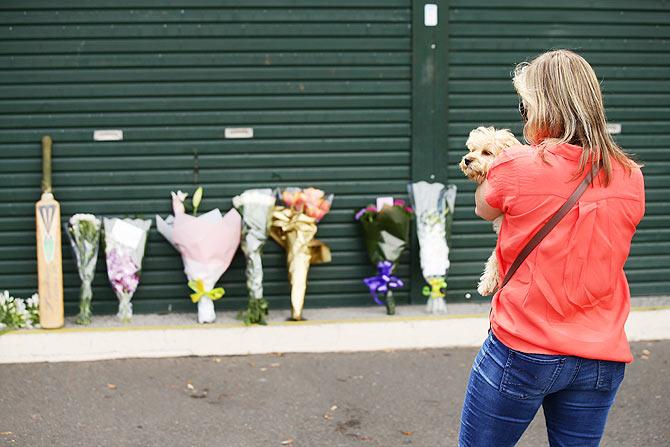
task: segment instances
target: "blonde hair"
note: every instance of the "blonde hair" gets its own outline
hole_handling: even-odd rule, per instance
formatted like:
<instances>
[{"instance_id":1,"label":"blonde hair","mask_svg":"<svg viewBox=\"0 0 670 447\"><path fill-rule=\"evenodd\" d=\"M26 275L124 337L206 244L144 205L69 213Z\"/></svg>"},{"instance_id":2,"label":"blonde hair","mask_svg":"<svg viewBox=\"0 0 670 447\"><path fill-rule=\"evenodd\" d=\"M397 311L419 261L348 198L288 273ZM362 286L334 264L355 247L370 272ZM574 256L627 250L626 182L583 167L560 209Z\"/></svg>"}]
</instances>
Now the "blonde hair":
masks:
<instances>
[{"instance_id":1,"label":"blonde hair","mask_svg":"<svg viewBox=\"0 0 670 447\"><path fill-rule=\"evenodd\" d=\"M602 165L604 172L604 185L610 184L613 161L617 161L627 172L639 165L614 142L607 130L603 100L600 85L594 71L585 59L572 51L559 49L543 53L530 62L522 62L514 69L513 82L527 115L523 131L525 139L531 144L537 145L544 160L544 149L547 145L566 143L576 144L583 148L579 168L574 178L580 177L590 162Z\"/></svg>"}]
</instances>

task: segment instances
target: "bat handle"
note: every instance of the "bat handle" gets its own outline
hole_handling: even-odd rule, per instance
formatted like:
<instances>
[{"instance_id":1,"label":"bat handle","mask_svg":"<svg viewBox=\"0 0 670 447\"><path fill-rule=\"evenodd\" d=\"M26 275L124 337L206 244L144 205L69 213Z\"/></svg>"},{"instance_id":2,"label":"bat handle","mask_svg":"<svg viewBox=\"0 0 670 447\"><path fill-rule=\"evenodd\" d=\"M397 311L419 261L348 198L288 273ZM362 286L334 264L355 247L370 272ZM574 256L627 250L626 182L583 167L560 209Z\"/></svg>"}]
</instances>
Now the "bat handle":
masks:
<instances>
[{"instance_id":1,"label":"bat handle","mask_svg":"<svg viewBox=\"0 0 670 447\"><path fill-rule=\"evenodd\" d=\"M42 169L43 173L42 184L42 193L51 193L52 189L52 138L48 135L42 136Z\"/></svg>"}]
</instances>

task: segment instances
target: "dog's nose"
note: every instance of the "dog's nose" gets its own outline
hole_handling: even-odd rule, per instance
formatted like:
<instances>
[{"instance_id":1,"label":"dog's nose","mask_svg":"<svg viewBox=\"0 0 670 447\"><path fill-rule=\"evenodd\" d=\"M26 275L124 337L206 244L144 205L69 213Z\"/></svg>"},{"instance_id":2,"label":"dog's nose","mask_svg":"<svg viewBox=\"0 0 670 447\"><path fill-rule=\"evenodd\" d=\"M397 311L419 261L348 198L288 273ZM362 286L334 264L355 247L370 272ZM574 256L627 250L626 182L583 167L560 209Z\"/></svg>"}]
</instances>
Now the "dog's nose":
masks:
<instances>
[{"instance_id":1,"label":"dog's nose","mask_svg":"<svg viewBox=\"0 0 670 447\"><path fill-rule=\"evenodd\" d=\"M466 158L464 159L464 163L467 167L471 162L472 160L468 158Z\"/></svg>"}]
</instances>

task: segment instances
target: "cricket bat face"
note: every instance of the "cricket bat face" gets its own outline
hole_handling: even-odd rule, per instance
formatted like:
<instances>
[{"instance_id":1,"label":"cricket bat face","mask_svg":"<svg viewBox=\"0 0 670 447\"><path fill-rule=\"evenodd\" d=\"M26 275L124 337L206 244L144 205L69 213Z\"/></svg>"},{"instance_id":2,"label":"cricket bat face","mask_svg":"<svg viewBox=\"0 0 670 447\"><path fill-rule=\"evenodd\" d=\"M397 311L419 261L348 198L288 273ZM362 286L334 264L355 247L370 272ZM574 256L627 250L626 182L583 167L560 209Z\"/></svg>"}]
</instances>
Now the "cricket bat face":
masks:
<instances>
[{"instance_id":1,"label":"cricket bat face","mask_svg":"<svg viewBox=\"0 0 670 447\"><path fill-rule=\"evenodd\" d=\"M36 237L37 247L38 287L40 303L39 309L41 328L58 328L64 325L62 265L60 220L60 206L51 193L44 193L36 204Z\"/></svg>"}]
</instances>

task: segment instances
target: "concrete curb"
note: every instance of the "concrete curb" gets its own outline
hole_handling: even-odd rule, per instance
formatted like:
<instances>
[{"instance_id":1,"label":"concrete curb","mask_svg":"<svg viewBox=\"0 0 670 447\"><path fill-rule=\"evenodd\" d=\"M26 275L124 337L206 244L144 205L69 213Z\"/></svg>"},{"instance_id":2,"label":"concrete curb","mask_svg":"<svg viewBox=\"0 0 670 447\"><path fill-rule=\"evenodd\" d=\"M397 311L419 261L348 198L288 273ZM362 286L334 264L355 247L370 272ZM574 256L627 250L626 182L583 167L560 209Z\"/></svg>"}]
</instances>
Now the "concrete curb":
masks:
<instances>
[{"instance_id":1,"label":"concrete curb","mask_svg":"<svg viewBox=\"0 0 670 447\"><path fill-rule=\"evenodd\" d=\"M0 363L61 362L129 358L146 358L196 356L215 356L261 354L283 352L339 352L479 346L485 337L488 326L487 315L417 316L372 319L316 320L301 322L275 322L265 326L246 327L238 323L202 325L149 326L98 328L67 328L55 330L26 330L10 332L0 336ZM632 312L625 326L630 341L670 339L670 309L640 309Z\"/></svg>"}]
</instances>

